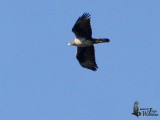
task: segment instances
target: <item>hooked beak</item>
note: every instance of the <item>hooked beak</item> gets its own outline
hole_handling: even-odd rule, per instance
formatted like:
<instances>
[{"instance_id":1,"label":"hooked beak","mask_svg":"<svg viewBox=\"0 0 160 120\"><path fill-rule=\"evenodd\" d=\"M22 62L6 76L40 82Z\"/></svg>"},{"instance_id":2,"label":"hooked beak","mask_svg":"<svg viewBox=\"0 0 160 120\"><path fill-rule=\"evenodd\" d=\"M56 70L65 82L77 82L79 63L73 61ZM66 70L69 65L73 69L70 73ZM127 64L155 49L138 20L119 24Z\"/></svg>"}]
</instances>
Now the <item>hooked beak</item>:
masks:
<instances>
[{"instance_id":1,"label":"hooked beak","mask_svg":"<svg viewBox=\"0 0 160 120\"><path fill-rule=\"evenodd\" d=\"M75 45L75 41L73 41L67 44L70 46L71 45Z\"/></svg>"}]
</instances>

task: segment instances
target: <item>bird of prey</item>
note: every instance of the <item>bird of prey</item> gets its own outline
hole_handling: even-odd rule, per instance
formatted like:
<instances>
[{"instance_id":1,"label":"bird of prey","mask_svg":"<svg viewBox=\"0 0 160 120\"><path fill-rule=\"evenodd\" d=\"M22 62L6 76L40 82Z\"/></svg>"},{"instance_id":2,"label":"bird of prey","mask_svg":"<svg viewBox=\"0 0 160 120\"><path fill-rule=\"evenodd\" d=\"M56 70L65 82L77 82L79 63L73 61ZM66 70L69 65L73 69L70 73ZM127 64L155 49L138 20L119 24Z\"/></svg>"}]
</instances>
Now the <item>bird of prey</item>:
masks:
<instances>
[{"instance_id":1,"label":"bird of prey","mask_svg":"<svg viewBox=\"0 0 160 120\"><path fill-rule=\"evenodd\" d=\"M134 104L133 109L133 113L132 114L138 117L139 116L141 115L141 112L139 112L139 103L136 101Z\"/></svg>"},{"instance_id":2,"label":"bird of prey","mask_svg":"<svg viewBox=\"0 0 160 120\"><path fill-rule=\"evenodd\" d=\"M80 17L79 17L72 29L72 31L75 35L76 36L75 40L69 43L68 45L70 45L77 46L77 50L76 57L82 67L87 68L91 70L96 71L98 67L95 60L95 52L93 44L103 43L111 41L107 38L92 38L92 31L90 23L90 18L91 18L89 13L85 13Z\"/></svg>"}]
</instances>

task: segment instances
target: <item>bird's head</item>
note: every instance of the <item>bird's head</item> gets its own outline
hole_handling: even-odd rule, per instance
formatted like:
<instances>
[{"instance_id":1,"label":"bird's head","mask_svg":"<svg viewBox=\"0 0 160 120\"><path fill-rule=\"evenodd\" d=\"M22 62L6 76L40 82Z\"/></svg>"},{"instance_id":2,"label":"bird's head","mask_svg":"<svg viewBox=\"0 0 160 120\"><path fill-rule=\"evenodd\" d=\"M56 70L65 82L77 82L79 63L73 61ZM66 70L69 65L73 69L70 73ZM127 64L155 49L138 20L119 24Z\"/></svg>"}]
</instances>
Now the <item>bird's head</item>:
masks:
<instances>
[{"instance_id":1,"label":"bird's head","mask_svg":"<svg viewBox=\"0 0 160 120\"><path fill-rule=\"evenodd\" d=\"M75 41L73 41L67 44L70 46L71 45L75 46Z\"/></svg>"}]
</instances>

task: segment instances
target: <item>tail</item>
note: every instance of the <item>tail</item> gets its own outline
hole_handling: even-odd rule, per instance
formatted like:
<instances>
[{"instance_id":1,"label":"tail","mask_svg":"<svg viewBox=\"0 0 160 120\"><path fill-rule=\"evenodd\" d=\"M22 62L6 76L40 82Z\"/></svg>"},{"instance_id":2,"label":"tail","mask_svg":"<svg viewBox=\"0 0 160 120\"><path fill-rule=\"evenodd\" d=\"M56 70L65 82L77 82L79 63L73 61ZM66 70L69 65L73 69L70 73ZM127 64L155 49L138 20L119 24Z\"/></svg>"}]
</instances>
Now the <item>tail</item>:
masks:
<instances>
[{"instance_id":1,"label":"tail","mask_svg":"<svg viewBox=\"0 0 160 120\"><path fill-rule=\"evenodd\" d=\"M94 38L93 40L94 44L103 43L111 41L110 40L106 38L101 38L103 39L98 38Z\"/></svg>"}]
</instances>

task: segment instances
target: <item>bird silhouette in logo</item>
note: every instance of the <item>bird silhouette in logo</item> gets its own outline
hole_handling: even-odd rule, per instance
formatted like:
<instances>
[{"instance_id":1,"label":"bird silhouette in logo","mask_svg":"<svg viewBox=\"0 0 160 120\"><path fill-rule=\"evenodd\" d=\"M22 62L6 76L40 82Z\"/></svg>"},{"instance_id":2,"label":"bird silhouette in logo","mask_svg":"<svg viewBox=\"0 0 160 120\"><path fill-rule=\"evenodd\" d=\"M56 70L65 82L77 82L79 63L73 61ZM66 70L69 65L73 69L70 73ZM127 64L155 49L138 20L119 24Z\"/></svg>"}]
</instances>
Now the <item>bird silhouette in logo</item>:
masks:
<instances>
[{"instance_id":1,"label":"bird silhouette in logo","mask_svg":"<svg viewBox=\"0 0 160 120\"><path fill-rule=\"evenodd\" d=\"M136 101L134 104L133 109L133 113L131 113L139 118L138 116L142 115L141 114L141 112L139 112L139 103Z\"/></svg>"}]
</instances>

